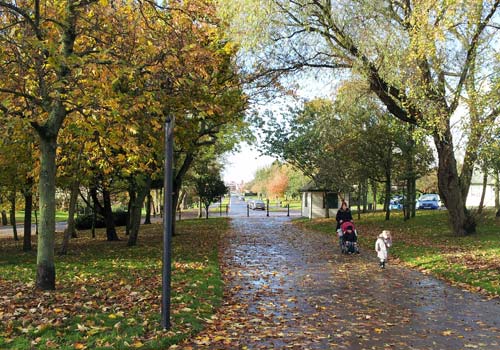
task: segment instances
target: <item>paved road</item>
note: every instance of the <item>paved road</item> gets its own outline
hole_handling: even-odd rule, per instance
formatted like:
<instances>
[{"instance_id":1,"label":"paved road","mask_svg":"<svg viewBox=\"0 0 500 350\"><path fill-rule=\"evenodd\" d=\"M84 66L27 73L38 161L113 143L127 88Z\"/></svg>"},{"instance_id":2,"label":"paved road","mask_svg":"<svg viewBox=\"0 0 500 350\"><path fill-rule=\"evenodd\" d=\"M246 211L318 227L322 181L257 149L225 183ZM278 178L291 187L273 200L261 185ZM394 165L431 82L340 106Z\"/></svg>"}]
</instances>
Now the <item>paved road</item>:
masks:
<instances>
[{"instance_id":1,"label":"paved road","mask_svg":"<svg viewBox=\"0 0 500 350\"><path fill-rule=\"evenodd\" d=\"M203 332L179 348L186 349L357 349L375 350L382 349L442 350L475 349L491 350L500 349L500 302L466 292L412 270L389 265L386 270L379 270L373 252L363 252L359 255L347 256L339 254L335 241L327 235L314 232L304 232L292 224L287 217L267 217L257 214L249 218L235 215L232 222L233 230L224 241L225 245L222 249L222 267L226 284L225 301L219 312Z\"/></svg>"},{"instance_id":2,"label":"paved road","mask_svg":"<svg viewBox=\"0 0 500 350\"><path fill-rule=\"evenodd\" d=\"M230 200L230 206L229 215L232 217L247 217L247 202L239 200L237 196L232 196ZM12 226L0 226L0 238L5 237L13 237L13 233ZM258 210L249 210L250 217L266 217L266 211ZM270 212L270 217L282 216L286 216L287 212L286 208L280 208L278 212ZM191 219L197 217L197 213L192 212L184 212L180 215L182 219ZM63 232L67 225L67 222L56 222L56 232ZM21 239L23 236L24 225L18 223L17 228L18 235ZM294 216L300 215L300 212L296 210L291 210L289 215ZM34 234L37 227L33 224L32 227L32 233ZM151 220L161 222L161 218L157 217ZM219 203L215 203L211 206L218 208ZM218 216L218 214L211 213L210 216ZM176 219L179 217L176 213Z\"/></svg>"},{"instance_id":3,"label":"paved road","mask_svg":"<svg viewBox=\"0 0 500 350\"><path fill-rule=\"evenodd\" d=\"M13 237L13 230L12 226L0 226L0 238L5 237ZM67 225L67 223L65 222L57 222L56 225L56 231L59 232L63 232ZM21 238L23 237L24 229L24 225L20 224L15 226L17 226L17 232L19 237ZM36 231L36 225L32 224L32 233L34 234Z\"/></svg>"},{"instance_id":4,"label":"paved road","mask_svg":"<svg viewBox=\"0 0 500 350\"><path fill-rule=\"evenodd\" d=\"M267 217L267 211L263 210L247 210L248 201L241 200L236 196L231 196L230 201L230 209L229 214L231 217L240 218L249 216L250 217L264 218ZM269 217L280 217L287 216L288 214L287 208L280 208L276 206L276 203L270 201L270 208ZM298 216L300 215L300 211L291 209L290 214L291 217Z\"/></svg>"}]
</instances>

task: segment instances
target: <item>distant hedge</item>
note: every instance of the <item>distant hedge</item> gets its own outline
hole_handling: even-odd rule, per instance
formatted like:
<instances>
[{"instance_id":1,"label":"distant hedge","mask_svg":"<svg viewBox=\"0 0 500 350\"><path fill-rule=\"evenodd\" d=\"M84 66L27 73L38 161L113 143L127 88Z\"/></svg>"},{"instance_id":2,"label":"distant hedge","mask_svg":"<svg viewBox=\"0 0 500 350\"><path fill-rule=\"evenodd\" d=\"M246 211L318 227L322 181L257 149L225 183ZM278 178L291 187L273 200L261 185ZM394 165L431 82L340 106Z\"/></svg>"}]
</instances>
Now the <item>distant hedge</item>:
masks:
<instances>
[{"instance_id":1,"label":"distant hedge","mask_svg":"<svg viewBox=\"0 0 500 350\"><path fill-rule=\"evenodd\" d=\"M92 227L93 214L86 214L84 215L80 215L76 218L75 223L77 230L84 230L91 229ZM122 211L113 212L113 215L115 226L126 226L128 221L128 212ZM105 228L105 223L104 219L99 213L96 217L95 228Z\"/></svg>"}]
</instances>

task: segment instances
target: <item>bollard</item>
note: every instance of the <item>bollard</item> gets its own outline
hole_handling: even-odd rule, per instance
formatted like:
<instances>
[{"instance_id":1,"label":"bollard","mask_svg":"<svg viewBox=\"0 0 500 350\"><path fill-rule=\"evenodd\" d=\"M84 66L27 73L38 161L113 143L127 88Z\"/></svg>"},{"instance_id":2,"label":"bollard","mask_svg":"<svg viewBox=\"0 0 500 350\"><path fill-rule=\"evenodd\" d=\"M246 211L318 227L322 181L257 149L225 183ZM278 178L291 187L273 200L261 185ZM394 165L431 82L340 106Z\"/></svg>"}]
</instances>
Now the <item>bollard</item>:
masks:
<instances>
[{"instance_id":1,"label":"bollard","mask_svg":"<svg viewBox=\"0 0 500 350\"><path fill-rule=\"evenodd\" d=\"M290 215L290 205L288 202L287 207L287 217L291 216Z\"/></svg>"},{"instance_id":2,"label":"bollard","mask_svg":"<svg viewBox=\"0 0 500 350\"><path fill-rule=\"evenodd\" d=\"M267 212L266 216L269 217L269 199L267 199Z\"/></svg>"},{"instance_id":3,"label":"bollard","mask_svg":"<svg viewBox=\"0 0 500 350\"><path fill-rule=\"evenodd\" d=\"M249 206L247 203L247 217L249 217Z\"/></svg>"}]
</instances>

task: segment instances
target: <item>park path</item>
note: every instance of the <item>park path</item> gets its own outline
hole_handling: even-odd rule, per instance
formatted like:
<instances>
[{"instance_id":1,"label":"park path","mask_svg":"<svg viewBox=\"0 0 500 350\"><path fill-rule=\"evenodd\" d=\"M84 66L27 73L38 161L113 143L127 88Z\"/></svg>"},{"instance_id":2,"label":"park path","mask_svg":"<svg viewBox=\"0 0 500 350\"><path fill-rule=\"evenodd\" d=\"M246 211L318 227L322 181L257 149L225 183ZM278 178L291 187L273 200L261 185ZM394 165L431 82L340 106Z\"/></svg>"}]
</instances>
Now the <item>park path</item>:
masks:
<instances>
[{"instance_id":1,"label":"park path","mask_svg":"<svg viewBox=\"0 0 500 350\"><path fill-rule=\"evenodd\" d=\"M221 263L226 285L224 302L219 311L208 323L206 329L189 341L178 346L182 349L381 349L485 349L489 350L500 349L500 301L487 299L453 287L415 271L391 265L385 270L379 270L373 252L363 250L360 255L341 255L331 236L315 232L305 232L292 224L289 218L257 215L249 218L238 216L232 219L233 231L225 237L221 255Z\"/></svg>"}]
</instances>

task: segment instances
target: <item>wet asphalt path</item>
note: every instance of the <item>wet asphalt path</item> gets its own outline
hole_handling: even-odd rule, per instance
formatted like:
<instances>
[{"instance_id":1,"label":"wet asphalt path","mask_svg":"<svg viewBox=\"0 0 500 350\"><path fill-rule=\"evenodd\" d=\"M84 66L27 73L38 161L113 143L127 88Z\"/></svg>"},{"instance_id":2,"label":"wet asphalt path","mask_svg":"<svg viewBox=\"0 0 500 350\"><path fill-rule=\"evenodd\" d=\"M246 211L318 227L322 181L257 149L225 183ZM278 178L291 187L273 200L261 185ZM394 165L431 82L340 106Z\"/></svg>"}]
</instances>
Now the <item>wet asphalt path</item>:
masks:
<instances>
[{"instance_id":1,"label":"wet asphalt path","mask_svg":"<svg viewBox=\"0 0 500 350\"><path fill-rule=\"evenodd\" d=\"M373 252L363 252L359 255L347 256L339 254L336 242L331 237L321 233L300 231L286 216L272 215L268 218L264 212L246 217L245 203L234 199L231 208L233 231L226 238L221 254L221 263L226 284L225 301L219 312L203 332L180 348L187 349L416 349L478 349L493 350L500 349L500 301L486 300L482 297L456 288L412 270L389 265L386 270L379 270Z\"/></svg>"}]
</instances>

